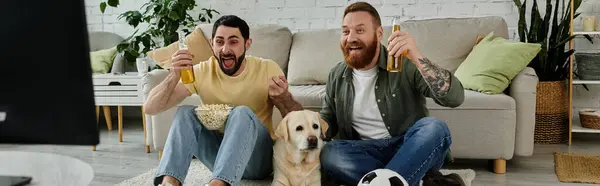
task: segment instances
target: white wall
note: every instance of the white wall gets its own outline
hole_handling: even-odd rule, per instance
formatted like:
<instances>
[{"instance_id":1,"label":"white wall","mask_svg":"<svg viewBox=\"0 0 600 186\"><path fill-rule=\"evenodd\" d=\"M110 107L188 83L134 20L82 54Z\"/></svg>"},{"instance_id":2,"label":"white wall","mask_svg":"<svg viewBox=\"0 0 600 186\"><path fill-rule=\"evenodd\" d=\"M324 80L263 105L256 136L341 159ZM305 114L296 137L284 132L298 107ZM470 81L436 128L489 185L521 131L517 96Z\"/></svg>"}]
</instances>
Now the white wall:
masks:
<instances>
[{"instance_id":1,"label":"white wall","mask_svg":"<svg viewBox=\"0 0 600 186\"><path fill-rule=\"evenodd\" d=\"M344 7L349 3L356 2L353 0L197 0L198 8L209 7L214 8L222 14L234 14L240 16L250 24L261 24L272 23L286 26L295 32L305 30L329 28L339 28ZM377 8L381 16L384 25L390 25L392 16L400 16L417 19L421 19L441 17L461 17L494 15L504 17L509 27L511 39L518 39L516 32L518 17L518 12L512 0L366 0ZM126 37L134 30L122 21L117 20L117 15L125 11L138 9L147 0L121 0L121 5L117 8L108 7L103 15L99 10L100 0L86 0L88 19L88 27L90 31L107 31L117 33ZM580 86L576 87L574 103L576 107L585 107L600 108L600 86L592 86L589 93ZM592 0L585 0L577 12L582 12L582 15L596 15L600 18L600 1ZM594 46L586 41L577 40L577 48L581 50L588 49L600 49L600 39L596 39ZM545 8L545 0L537 0L543 16ZM575 21L576 29L581 29L581 17ZM528 0L528 11L533 1Z\"/></svg>"},{"instance_id":2,"label":"white wall","mask_svg":"<svg viewBox=\"0 0 600 186\"><path fill-rule=\"evenodd\" d=\"M234 14L240 16L250 24L263 24L270 23L284 25L294 31L339 27L344 8L348 4L357 0L197 0L198 8L209 7L221 11L221 15L228 14ZM495 15L504 17L511 31L511 38L515 37L518 18L518 13L512 0L365 0L377 8L381 16L384 25L390 25L392 16L399 16L416 19L421 19L443 17L462 17ZM116 19L124 11L137 9L148 0L121 0L121 5L117 8L108 7L103 15L99 10L99 3L104 0L86 0L86 4L88 16L88 28L92 31L106 31L115 32L125 36L131 33L133 29L122 21ZM594 14L600 16L600 1L585 0L579 10L584 15ZM544 12L545 0L538 0L540 11ZM581 23L581 17L575 22L578 27ZM528 11L533 1L529 0Z\"/></svg>"}]
</instances>

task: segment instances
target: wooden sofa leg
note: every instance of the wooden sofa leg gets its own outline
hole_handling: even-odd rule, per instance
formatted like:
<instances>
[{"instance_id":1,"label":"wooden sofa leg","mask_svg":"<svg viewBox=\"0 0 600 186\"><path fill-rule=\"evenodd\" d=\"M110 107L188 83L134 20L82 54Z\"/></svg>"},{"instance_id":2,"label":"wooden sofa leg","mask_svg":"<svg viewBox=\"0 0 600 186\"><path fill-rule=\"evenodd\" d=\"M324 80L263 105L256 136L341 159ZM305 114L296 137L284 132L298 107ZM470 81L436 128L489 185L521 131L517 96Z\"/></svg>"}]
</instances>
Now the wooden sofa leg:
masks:
<instances>
[{"instance_id":1,"label":"wooden sofa leg","mask_svg":"<svg viewBox=\"0 0 600 186\"><path fill-rule=\"evenodd\" d=\"M159 161L162 157L162 155L163 151L161 149L158 153L159 159Z\"/></svg>"},{"instance_id":2,"label":"wooden sofa leg","mask_svg":"<svg viewBox=\"0 0 600 186\"><path fill-rule=\"evenodd\" d=\"M499 174L505 174L506 172L506 160L502 159L496 159L495 158L493 167L494 173Z\"/></svg>"}]
</instances>

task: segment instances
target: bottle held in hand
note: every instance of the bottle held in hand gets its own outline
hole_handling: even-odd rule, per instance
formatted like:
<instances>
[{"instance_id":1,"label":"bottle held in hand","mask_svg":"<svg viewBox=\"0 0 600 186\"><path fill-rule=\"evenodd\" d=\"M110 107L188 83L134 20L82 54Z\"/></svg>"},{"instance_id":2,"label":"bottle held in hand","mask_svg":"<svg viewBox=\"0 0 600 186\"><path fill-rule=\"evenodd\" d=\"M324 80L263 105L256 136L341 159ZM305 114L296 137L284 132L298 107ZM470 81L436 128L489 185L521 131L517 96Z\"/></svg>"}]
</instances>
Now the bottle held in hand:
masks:
<instances>
[{"instance_id":1,"label":"bottle held in hand","mask_svg":"<svg viewBox=\"0 0 600 186\"><path fill-rule=\"evenodd\" d=\"M193 71L193 68L188 69L179 71L181 72L181 80L183 84L193 83L195 80ZM179 38L178 42L179 50L188 50L188 47L186 39L185 34L183 31L180 31L178 32Z\"/></svg>"},{"instance_id":2,"label":"bottle held in hand","mask_svg":"<svg viewBox=\"0 0 600 186\"><path fill-rule=\"evenodd\" d=\"M403 58L407 56L407 52L403 52L403 54L399 57L397 58L393 56L388 54L387 59L387 68L388 72L401 72L402 70L402 64ZM399 31L400 31L400 20L394 17L392 24L393 25L392 32Z\"/></svg>"}]
</instances>

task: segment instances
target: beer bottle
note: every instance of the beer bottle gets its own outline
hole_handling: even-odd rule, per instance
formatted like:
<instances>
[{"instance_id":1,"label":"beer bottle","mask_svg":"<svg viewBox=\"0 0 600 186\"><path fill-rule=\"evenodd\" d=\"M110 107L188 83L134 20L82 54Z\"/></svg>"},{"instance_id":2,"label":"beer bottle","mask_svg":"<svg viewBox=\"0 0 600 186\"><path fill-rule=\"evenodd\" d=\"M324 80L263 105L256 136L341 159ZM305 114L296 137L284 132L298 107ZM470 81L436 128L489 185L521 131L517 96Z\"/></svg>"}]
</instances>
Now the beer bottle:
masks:
<instances>
[{"instance_id":1,"label":"beer bottle","mask_svg":"<svg viewBox=\"0 0 600 186\"><path fill-rule=\"evenodd\" d=\"M194 75L193 68L191 69L182 70L180 71L181 75L181 80L183 84L193 83L195 80ZM179 38L178 42L179 50L188 50L188 47L186 39L185 34L183 31L180 31L178 32Z\"/></svg>"},{"instance_id":2,"label":"beer bottle","mask_svg":"<svg viewBox=\"0 0 600 186\"><path fill-rule=\"evenodd\" d=\"M402 64L403 58L407 56L407 52L405 51L401 56L397 58L393 56L388 54L387 59L387 71L390 72L401 72L402 70ZM400 21L398 18L394 17L392 21L392 33L398 31L400 31Z\"/></svg>"}]
</instances>

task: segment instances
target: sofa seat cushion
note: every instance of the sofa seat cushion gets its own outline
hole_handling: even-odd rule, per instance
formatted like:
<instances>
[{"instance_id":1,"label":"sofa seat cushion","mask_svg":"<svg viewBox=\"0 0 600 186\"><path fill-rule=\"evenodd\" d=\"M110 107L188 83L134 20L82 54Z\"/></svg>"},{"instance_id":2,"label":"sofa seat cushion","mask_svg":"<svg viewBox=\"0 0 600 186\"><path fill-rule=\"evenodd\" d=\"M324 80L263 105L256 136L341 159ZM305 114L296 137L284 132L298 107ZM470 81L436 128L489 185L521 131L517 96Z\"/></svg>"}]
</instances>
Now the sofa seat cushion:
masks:
<instances>
[{"instance_id":1,"label":"sofa seat cushion","mask_svg":"<svg viewBox=\"0 0 600 186\"><path fill-rule=\"evenodd\" d=\"M326 94L326 90L325 92L326 86L324 85L300 85L296 86L289 86L289 90L292 95L293 95L294 99L300 103L304 108L308 109L321 108L323 100Z\"/></svg>"},{"instance_id":2,"label":"sofa seat cushion","mask_svg":"<svg viewBox=\"0 0 600 186\"><path fill-rule=\"evenodd\" d=\"M516 104L515 100L511 97L503 93L495 94L491 95L478 92L470 90L465 90L465 98L463 104L457 108L453 108L443 107L435 103L433 99L427 97L427 107L431 110L454 109L462 109L469 110L467 109L480 110L482 109L487 110L516 110Z\"/></svg>"},{"instance_id":3,"label":"sofa seat cushion","mask_svg":"<svg viewBox=\"0 0 600 186\"><path fill-rule=\"evenodd\" d=\"M434 110L447 109L476 109L499 110L516 110L516 103L513 98L503 93L492 95L485 94L469 90L465 90L465 99L462 105L456 108L451 108L439 106L431 98L427 98L427 107ZM325 85L299 85L295 86L290 86L289 89L295 100L299 102L303 107L312 109L313 108L321 108L323 103L322 103L326 93L325 89Z\"/></svg>"}]
</instances>

